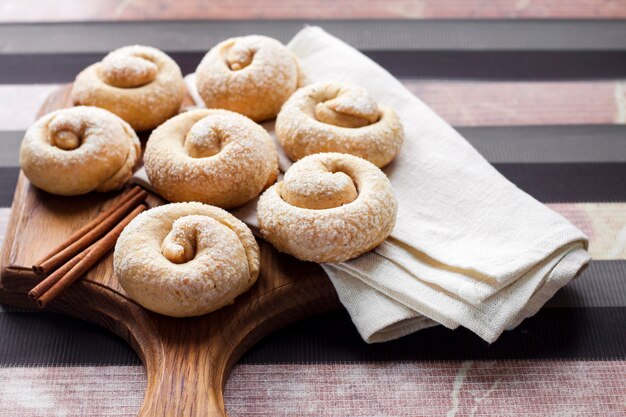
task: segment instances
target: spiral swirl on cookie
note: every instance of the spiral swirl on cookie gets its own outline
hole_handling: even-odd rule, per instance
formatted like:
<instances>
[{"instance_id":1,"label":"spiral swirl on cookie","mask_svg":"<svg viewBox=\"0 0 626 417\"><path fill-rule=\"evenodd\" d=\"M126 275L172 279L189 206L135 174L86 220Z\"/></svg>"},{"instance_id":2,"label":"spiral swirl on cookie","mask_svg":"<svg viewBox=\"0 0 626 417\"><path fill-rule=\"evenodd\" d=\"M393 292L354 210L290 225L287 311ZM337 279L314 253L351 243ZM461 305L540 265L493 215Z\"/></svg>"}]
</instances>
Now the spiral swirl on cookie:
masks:
<instances>
[{"instance_id":1,"label":"spiral swirl on cookie","mask_svg":"<svg viewBox=\"0 0 626 417\"><path fill-rule=\"evenodd\" d=\"M151 209L140 214L124 229L115 246L114 259L114 270L122 287L131 298L149 310L175 317L186 317L206 314L233 302L236 296L248 290L255 282L259 274L260 262L260 251L255 239L248 227L229 213L219 208L199 203L174 203Z\"/></svg>"},{"instance_id":2,"label":"spiral swirl on cookie","mask_svg":"<svg viewBox=\"0 0 626 417\"><path fill-rule=\"evenodd\" d=\"M20 165L24 173L33 185L50 193L62 195L77 195L95 191L105 192L121 188L130 178L140 156L140 142L132 128L125 121L108 111L94 107L79 106L52 112L38 119L26 132L20 148Z\"/></svg>"},{"instance_id":3,"label":"spiral swirl on cookie","mask_svg":"<svg viewBox=\"0 0 626 417\"><path fill-rule=\"evenodd\" d=\"M256 196L265 188L275 182L278 172L278 155L272 139L264 129L246 117L233 112L217 109L202 109L185 112L169 120L158 128L154 130L148 141L144 157L146 172L151 183L162 196L172 202L191 201L198 201L224 208L230 208L242 205Z\"/></svg>"},{"instance_id":4,"label":"spiral swirl on cookie","mask_svg":"<svg viewBox=\"0 0 626 417\"><path fill-rule=\"evenodd\" d=\"M288 253L302 260L318 262L341 262L358 256L374 248L387 238L394 227L397 209L397 203L386 175L369 161L348 154L330 153L321 153L306 157L295 163L286 173L283 181L274 185L264 192L258 202L257 213L261 235L280 251Z\"/></svg>"},{"instance_id":5,"label":"spiral swirl on cookie","mask_svg":"<svg viewBox=\"0 0 626 417\"><path fill-rule=\"evenodd\" d=\"M299 67L295 57L285 46L275 39L263 36L254 35L229 39L218 44L207 53L196 70L196 81L198 92L208 108L221 108L241 113L256 121L261 121L273 118L277 115L282 105L298 86L299 78Z\"/></svg>"},{"instance_id":6,"label":"spiral swirl on cookie","mask_svg":"<svg viewBox=\"0 0 626 417\"><path fill-rule=\"evenodd\" d=\"M404 136L403 127L397 114L392 108L377 104L367 91L357 86L334 83L317 83L302 88L294 93L284 105L276 120L276 136L291 160L298 160L308 155L324 152L335 152L351 154L366 159L379 167L383 167L392 161L401 148Z\"/></svg>"},{"instance_id":7,"label":"spiral swirl on cookie","mask_svg":"<svg viewBox=\"0 0 626 417\"><path fill-rule=\"evenodd\" d=\"M76 104L95 106L109 110L128 122L137 131L152 129L177 113L186 94L186 89L180 68L169 56L157 49L151 47L135 45L121 48L111 52L103 60L88 67L78 74L72 88L71 97Z\"/></svg>"}]
</instances>

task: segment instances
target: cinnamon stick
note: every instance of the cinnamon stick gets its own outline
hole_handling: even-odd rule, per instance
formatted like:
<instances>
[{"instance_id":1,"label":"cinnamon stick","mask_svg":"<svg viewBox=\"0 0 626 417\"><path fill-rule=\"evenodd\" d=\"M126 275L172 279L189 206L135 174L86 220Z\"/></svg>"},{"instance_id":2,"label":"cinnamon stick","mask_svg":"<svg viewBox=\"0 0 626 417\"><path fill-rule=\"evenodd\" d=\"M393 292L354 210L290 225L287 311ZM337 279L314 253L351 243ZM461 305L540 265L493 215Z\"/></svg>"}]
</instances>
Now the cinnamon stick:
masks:
<instances>
[{"instance_id":1,"label":"cinnamon stick","mask_svg":"<svg viewBox=\"0 0 626 417\"><path fill-rule=\"evenodd\" d=\"M35 301L39 298L63 277L67 273L81 260L85 257L87 253L91 248L91 247L86 250L80 253L73 258L65 264L55 271L43 280L28 293L29 298Z\"/></svg>"},{"instance_id":2,"label":"cinnamon stick","mask_svg":"<svg viewBox=\"0 0 626 417\"><path fill-rule=\"evenodd\" d=\"M36 262L34 268L43 263L83 236L106 218L119 207L131 199L135 195L141 191L141 186L135 186L121 195L122 196L106 210L102 212L95 218L71 235L62 243L51 251L43 258Z\"/></svg>"},{"instance_id":3,"label":"cinnamon stick","mask_svg":"<svg viewBox=\"0 0 626 417\"><path fill-rule=\"evenodd\" d=\"M59 295L86 272L114 247L119 236L123 230L136 216L147 208L144 204L137 207L112 229L101 239L87 250L82 252L68 263L73 264L66 273L62 274L58 271L48 277L38 285L47 290L42 293L38 291L33 294L38 307L42 308ZM37 287L30 291L32 292L36 291ZM81 257L76 261L77 257ZM49 280L49 282L43 283Z\"/></svg>"},{"instance_id":4,"label":"cinnamon stick","mask_svg":"<svg viewBox=\"0 0 626 417\"><path fill-rule=\"evenodd\" d=\"M57 248L53 251L51 256L33 266L33 270L37 275L47 274L59 267L64 263L84 250L109 231L131 210L147 198L148 194L145 190L139 190L138 192L132 191L121 202L121 204L116 203L114 206L104 212L95 219L79 230L88 229L77 239L73 241L69 239L62 245ZM74 235L78 235L77 231Z\"/></svg>"}]
</instances>

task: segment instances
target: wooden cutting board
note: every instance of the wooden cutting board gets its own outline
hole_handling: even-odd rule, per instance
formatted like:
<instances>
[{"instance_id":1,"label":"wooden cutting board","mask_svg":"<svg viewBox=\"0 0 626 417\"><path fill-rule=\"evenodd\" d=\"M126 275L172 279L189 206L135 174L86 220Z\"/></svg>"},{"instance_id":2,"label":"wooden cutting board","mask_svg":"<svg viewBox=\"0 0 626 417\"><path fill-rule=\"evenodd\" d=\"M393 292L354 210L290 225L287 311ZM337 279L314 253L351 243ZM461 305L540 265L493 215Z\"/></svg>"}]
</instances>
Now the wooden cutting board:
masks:
<instances>
[{"instance_id":1,"label":"wooden cutting board","mask_svg":"<svg viewBox=\"0 0 626 417\"><path fill-rule=\"evenodd\" d=\"M207 315L195 318L176 319L150 312L131 300L120 286L113 271L112 252L48 306L47 310L66 314L98 324L120 336L132 346L140 357L147 371L148 385L139 416L226 416L222 390L232 367L245 351L266 335L286 325L315 314L339 307L339 303L331 283L318 265L299 261L292 257L279 253L264 241L259 241L262 257L260 278L251 290L238 297L232 305ZM20 173L13 202L12 211L2 252L2 266L0 274L0 302L12 306L33 308L34 304L27 296L28 291L41 280L30 270L33 264L119 197L120 193L92 194L75 197L55 196L38 190ZM69 94L72 85L66 85L51 95L40 110L39 116L58 109L73 106ZM157 196L151 196L148 201L151 206L163 203Z\"/></svg>"}]
</instances>

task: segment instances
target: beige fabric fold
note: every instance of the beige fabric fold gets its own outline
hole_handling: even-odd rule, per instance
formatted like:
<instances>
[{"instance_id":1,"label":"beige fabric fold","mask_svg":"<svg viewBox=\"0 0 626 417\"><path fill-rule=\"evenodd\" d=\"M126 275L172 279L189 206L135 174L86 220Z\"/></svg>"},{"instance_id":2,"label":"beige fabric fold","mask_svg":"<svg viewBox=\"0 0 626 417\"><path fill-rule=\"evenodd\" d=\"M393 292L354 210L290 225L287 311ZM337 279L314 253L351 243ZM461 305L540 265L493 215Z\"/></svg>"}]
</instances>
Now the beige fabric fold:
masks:
<instances>
[{"instance_id":1,"label":"beige fabric fold","mask_svg":"<svg viewBox=\"0 0 626 417\"><path fill-rule=\"evenodd\" d=\"M332 281L343 303L364 340L370 343L391 340L440 323L449 328L466 327L488 342L493 342L504 330L514 328L525 318L534 314L560 288L569 282L590 259L586 250L588 243L583 233L562 217L520 190L501 175L459 134L385 70L355 49L317 27L306 27L287 46L297 55L309 81L333 81L353 83L367 88L377 101L396 109L404 125L406 138L399 157L384 170L390 179L399 203L398 221L390 238L373 251L349 262L322 265ZM233 213L256 228L255 201ZM282 157L281 168L286 169L289 161ZM273 124L265 124L266 128L273 134ZM191 87L194 83L193 76L186 79Z\"/></svg>"}]
</instances>

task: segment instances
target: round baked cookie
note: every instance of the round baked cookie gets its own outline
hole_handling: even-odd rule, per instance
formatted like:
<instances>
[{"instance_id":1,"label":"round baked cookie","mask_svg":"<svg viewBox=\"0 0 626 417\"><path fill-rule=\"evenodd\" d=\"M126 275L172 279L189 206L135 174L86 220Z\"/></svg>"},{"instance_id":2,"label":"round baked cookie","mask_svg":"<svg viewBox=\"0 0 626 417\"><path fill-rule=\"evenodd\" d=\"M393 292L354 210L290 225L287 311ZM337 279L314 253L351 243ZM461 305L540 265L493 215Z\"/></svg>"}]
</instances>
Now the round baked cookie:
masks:
<instances>
[{"instance_id":1,"label":"round baked cookie","mask_svg":"<svg viewBox=\"0 0 626 417\"><path fill-rule=\"evenodd\" d=\"M203 58L196 71L196 81L198 92L208 108L221 108L241 113L256 121L261 121L273 118L277 115L282 105L297 88L299 80L299 66L295 57L283 44L272 38L256 35L228 39L213 47Z\"/></svg>"},{"instance_id":2,"label":"round baked cookie","mask_svg":"<svg viewBox=\"0 0 626 417\"><path fill-rule=\"evenodd\" d=\"M149 310L173 317L185 317L202 315L232 303L235 297L248 290L255 282L259 274L260 262L260 252L256 240L248 227L228 212L213 206L194 202L169 204L145 211L135 218L123 231L116 244L114 254L114 270L122 287L131 298Z\"/></svg>"},{"instance_id":3,"label":"round baked cookie","mask_svg":"<svg viewBox=\"0 0 626 417\"><path fill-rule=\"evenodd\" d=\"M379 167L383 167L392 161L400 150L404 137L403 127L397 114L392 108L378 104L363 88L352 85L335 83L315 83L302 88L295 92L284 105L276 120L275 130L278 139L288 156L294 161L312 154L324 152L335 152L351 154L366 159Z\"/></svg>"},{"instance_id":4,"label":"round baked cookie","mask_svg":"<svg viewBox=\"0 0 626 417\"><path fill-rule=\"evenodd\" d=\"M94 107L79 106L56 111L45 115L36 121L26 132L20 147L20 165L24 173L33 185L45 191L60 195L77 195L95 191L105 192L121 188L130 178L140 156L140 142L130 125L109 111Z\"/></svg>"},{"instance_id":5,"label":"round baked cookie","mask_svg":"<svg viewBox=\"0 0 626 417\"><path fill-rule=\"evenodd\" d=\"M121 48L111 52L103 60L88 67L78 74L74 82L71 93L74 103L104 108L116 114L128 122L137 131L153 129L177 113L186 94L186 89L180 68L170 57L161 51L151 47L135 45Z\"/></svg>"},{"instance_id":6,"label":"round baked cookie","mask_svg":"<svg viewBox=\"0 0 626 417\"><path fill-rule=\"evenodd\" d=\"M242 205L256 196L264 189L275 182L278 174L278 156L274 143L266 130L246 117L236 113L219 109L202 109L188 111L169 120L153 131L147 143L144 158L146 172L152 185L163 197L172 202L191 201L198 201L224 208L230 208Z\"/></svg>"},{"instance_id":7,"label":"round baked cookie","mask_svg":"<svg viewBox=\"0 0 626 417\"><path fill-rule=\"evenodd\" d=\"M368 161L348 154L330 153L321 153L305 157L291 166L284 176L284 180L272 186L261 195L256 209L261 235L280 251L288 253L302 260L318 262L341 262L358 256L374 248L387 238L395 225L397 205L389 180L381 170Z\"/></svg>"}]
</instances>

